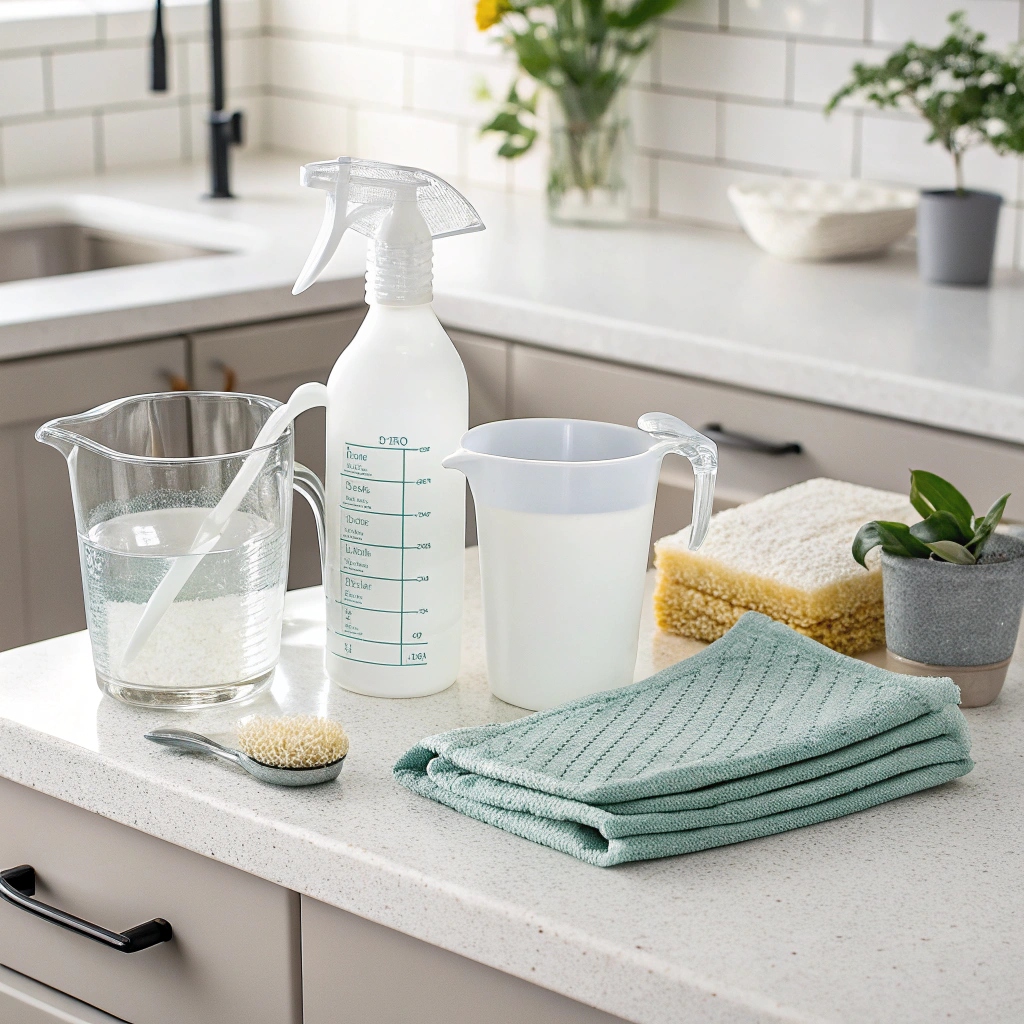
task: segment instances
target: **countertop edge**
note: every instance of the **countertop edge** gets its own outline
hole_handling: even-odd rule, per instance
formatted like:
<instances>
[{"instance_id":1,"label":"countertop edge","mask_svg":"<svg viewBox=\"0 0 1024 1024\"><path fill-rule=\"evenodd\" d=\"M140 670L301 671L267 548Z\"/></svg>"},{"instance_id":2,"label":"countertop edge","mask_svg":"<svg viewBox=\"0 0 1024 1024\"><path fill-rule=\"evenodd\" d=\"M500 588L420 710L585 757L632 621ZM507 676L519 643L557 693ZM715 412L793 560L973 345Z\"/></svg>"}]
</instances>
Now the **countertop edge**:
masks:
<instances>
[{"instance_id":1,"label":"countertop edge","mask_svg":"<svg viewBox=\"0 0 1024 1024\"><path fill-rule=\"evenodd\" d=\"M255 814L247 815L216 799L155 780L73 744L0 717L0 777L326 903L608 1012L647 1024L676 1024L681 1017L699 1012L707 1024L820 1024L821 1020L750 991L732 989L665 961L603 941L545 918L432 879L358 847L330 848L306 830L290 828ZM189 832L175 829L174 821L184 820L197 800L217 809L232 825L222 836L206 832L206 845L189 840ZM305 884L295 863L309 864L316 857L329 872L341 857L347 867L345 890L330 892ZM153 797L146 805L161 810L143 817L129 811L116 797L128 774ZM440 900L443 905L424 915L423 908ZM231 848L245 850L248 860L231 854ZM276 842L267 843L266 829L272 829ZM240 826L248 833L244 842L237 839ZM509 925L517 930L520 939L509 938ZM27 762L42 769L25 772ZM89 779L85 786L71 780Z\"/></svg>"}]
</instances>

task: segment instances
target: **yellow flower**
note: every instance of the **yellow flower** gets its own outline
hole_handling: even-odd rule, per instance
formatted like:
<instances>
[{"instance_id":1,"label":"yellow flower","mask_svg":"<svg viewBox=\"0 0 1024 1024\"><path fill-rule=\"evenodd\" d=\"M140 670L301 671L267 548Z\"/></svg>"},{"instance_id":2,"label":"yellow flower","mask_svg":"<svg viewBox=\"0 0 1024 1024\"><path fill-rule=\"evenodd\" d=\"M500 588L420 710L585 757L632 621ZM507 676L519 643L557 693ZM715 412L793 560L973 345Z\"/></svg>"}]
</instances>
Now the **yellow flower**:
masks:
<instances>
[{"instance_id":1,"label":"yellow flower","mask_svg":"<svg viewBox=\"0 0 1024 1024\"><path fill-rule=\"evenodd\" d=\"M502 16L509 8L508 0L478 0L475 14L478 30L485 31L489 29L499 22Z\"/></svg>"}]
</instances>

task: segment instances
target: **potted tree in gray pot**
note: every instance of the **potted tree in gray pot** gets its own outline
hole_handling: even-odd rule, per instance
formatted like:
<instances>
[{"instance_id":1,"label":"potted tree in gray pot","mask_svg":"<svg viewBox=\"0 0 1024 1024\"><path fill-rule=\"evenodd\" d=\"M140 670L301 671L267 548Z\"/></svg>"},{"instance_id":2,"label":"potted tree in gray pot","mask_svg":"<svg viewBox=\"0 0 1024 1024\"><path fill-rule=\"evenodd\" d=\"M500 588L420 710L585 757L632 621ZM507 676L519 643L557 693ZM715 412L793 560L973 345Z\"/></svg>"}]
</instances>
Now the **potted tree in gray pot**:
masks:
<instances>
[{"instance_id":1,"label":"potted tree in gray pot","mask_svg":"<svg viewBox=\"0 0 1024 1024\"><path fill-rule=\"evenodd\" d=\"M966 498L951 484L931 472L912 471L910 501L923 520L916 524L876 521L863 525L853 543L853 557L863 565L870 550L881 545L886 642L890 669L908 674L949 676L960 686L962 707L976 707L991 703L1001 690L1016 641L1024 603L1024 540L995 532L1010 494L1001 496L983 516L976 516Z\"/></svg>"},{"instance_id":2,"label":"potted tree in gray pot","mask_svg":"<svg viewBox=\"0 0 1024 1024\"><path fill-rule=\"evenodd\" d=\"M1024 55L1017 46L1004 55L984 48L985 33L973 31L965 23L963 11L950 15L951 34L935 49L908 42L879 65L854 64L852 79L833 96L825 110L830 114L842 100L852 95L882 108L912 110L926 120L931 130L926 141L941 143L953 161L955 188L947 190L923 190L918 209L918 264L922 278L933 283L961 285L987 285L990 279L1002 196L995 193L965 188L962 158L970 148L988 144L1001 154L1024 152Z\"/></svg>"}]
</instances>

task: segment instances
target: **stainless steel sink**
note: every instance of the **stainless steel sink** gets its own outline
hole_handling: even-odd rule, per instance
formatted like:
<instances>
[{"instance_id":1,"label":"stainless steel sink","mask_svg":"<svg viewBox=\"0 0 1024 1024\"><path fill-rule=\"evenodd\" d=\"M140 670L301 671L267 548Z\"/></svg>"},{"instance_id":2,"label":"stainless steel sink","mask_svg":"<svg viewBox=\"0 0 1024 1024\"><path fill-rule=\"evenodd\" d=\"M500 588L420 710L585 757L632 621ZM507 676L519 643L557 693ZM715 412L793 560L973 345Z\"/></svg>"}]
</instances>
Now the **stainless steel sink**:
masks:
<instances>
[{"instance_id":1,"label":"stainless steel sink","mask_svg":"<svg viewBox=\"0 0 1024 1024\"><path fill-rule=\"evenodd\" d=\"M78 195L45 204L0 210L0 283L209 256L250 251L264 244L259 234L242 225L189 212L171 210L108 197Z\"/></svg>"},{"instance_id":2,"label":"stainless steel sink","mask_svg":"<svg viewBox=\"0 0 1024 1024\"><path fill-rule=\"evenodd\" d=\"M0 283L21 280L218 254L228 251L144 238L69 222L0 230Z\"/></svg>"}]
</instances>

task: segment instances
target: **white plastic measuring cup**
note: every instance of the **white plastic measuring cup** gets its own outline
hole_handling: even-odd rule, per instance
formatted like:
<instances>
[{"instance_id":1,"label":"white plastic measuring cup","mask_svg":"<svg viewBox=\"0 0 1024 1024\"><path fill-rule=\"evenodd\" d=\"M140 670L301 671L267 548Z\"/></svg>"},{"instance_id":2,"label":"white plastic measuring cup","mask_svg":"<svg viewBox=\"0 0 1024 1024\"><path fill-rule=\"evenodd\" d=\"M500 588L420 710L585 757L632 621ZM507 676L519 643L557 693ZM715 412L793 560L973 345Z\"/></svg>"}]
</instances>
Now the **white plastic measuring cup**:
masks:
<instances>
[{"instance_id":1,"label":"white plastic measuring cup","mask_svg":"<svg viewBox=\"0 0 1024 1024\"><path fill-rule=\"evenodd\" d=\"M638 429L594 421L542 418L498 421L477 427L464 434L461 448L443 461L444 467L459 469L467 476L475 499L479 539L489 683L494 696L528 710L542 710L579 697L632 683L657 485L662 458L670 452L687 456L694 468L694 497L690 548L700 547L709 526L717 467L716 444L668 413L651 413L640 418Z\"/></svg>"}]
</instances>

